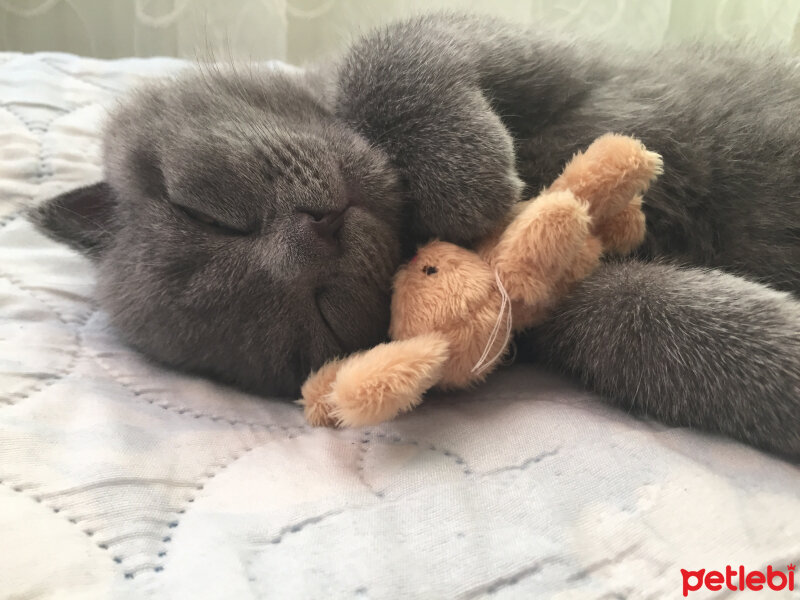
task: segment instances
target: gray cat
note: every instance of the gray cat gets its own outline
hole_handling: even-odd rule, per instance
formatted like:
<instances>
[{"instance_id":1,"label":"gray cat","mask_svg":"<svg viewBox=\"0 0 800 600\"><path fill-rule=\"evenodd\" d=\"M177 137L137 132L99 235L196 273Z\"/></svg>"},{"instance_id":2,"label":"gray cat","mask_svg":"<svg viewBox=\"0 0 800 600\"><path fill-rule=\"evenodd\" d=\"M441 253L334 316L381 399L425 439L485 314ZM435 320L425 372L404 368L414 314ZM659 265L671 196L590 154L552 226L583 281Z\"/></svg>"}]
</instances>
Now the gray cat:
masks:
<instances>
[{"instance_id":1,"label":"gray cat","mask_svg":"<svg viewBox=\"0 0 800 600\"><path fill-rule=\"evenodd\" d=\"M45 229L96 257L99 268L99 298L120 332L133 346L170 365L210 375L258 393L294 395L309 372L331 357L376 344L386 336L391 275L417 244L434 236L467 245L488 232L514 203L548 184L574 152L606 131L635 135L664 156L665 173L645 198L649 235L637 257L607 264L576 289L550 322L520 339L520 344L619 404L670 423L717 431L782 454L800 456L800 153L800 70L787 56L732 49L675 48L622 56L595 45L577 44L489 20L439 14L402 22L358 39L340 61L295 74L263 70L198 72L133 92L109 120L105 137L105 181L61 196L41 206L35 217Z\"/></svg>"}]
</instances>

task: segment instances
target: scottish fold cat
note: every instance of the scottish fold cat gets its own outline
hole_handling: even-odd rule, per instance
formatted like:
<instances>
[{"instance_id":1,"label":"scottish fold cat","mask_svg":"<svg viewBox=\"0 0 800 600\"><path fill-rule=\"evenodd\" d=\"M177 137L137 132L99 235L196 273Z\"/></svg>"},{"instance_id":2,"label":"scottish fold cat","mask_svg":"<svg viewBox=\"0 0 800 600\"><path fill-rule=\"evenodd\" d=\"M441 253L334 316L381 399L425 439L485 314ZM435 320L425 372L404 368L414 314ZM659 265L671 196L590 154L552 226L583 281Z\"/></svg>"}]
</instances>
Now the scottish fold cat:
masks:
<instances>
[{"instance_id":1,"label":"scottish fold cat","mask_svg":"<svg viewBox=\"0 0 800 600\"><path fill-rule=\"evenodd\" d=\"M539 359L576 376L615 403L670 423L718 431L775 452L800 455L800 71L789 55L746 48L671 47L655 52L619 54L596 44L564 39L487 19L451 14L410 19L363 35L338 59L294 73L259 68L191 71L174 80L147 85L129 94L107 123L104 141L105 181L62 195L41 206L35 216L44 228L97 258L98 295L123 339L166 364L209 375L259 393L294 395L309 372L330 358L379 343L386 336L391 275L417 244L434 237L468 245L489 231L512 205L550 182L573 153L607 131L633 135L664 156L665 172L645 197L648 238L635 257L606 264L575 290L549 322L518 341Z\"/></svg>"}]
</instances>

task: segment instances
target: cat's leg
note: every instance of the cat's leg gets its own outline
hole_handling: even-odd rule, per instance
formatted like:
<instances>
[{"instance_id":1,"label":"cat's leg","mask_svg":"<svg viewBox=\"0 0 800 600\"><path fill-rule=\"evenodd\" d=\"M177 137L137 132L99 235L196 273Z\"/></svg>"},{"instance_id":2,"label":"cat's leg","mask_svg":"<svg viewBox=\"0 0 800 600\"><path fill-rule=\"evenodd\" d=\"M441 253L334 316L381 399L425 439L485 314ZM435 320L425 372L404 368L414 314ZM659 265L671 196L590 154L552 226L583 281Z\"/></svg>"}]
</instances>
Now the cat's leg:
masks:
<instances>
[{"instance_id":1,"label":"cat's leg","mask_svg":"<svg viewBox=\"0 0 800 600\"><path fill-rule=\"evenodd\" d=\"M504 89L499 82L516 82L513 71L537 90L546 90L555 97L562 97L560 85L551 86L553 79L546 65L534 70L530 57L530 44L523 32L491 20L449 15L440 15L403 21L363 37L352 46L337 70L336 85L336 114L373 144L384 150L399 170L406 194L410 230L417 239L437 238L466 245L489 234L506 216L510 207L520 199L523 184L517 174L514 142L503 120L509 118L501 101L508 95L530 96L527 86ZM528 111L523 117L531 119L547 116L537 111ZM551 103L530 101L531 107Z\"/></svg>"},{"instance_id":2,"label":"cat's leg","mask_svg":"<svg viewBox=\"0 0 800 600\"><path fill-rule=\"evenodd\" d=\"M343 82L345 98L340 109L353 126L372 143L382 148L399 170L406 200L409 233L419 242L435 238L463 245L470 244L486 235L505 218L510 208L521 199L523 184L516 171L513 140L481 91L455 77L448 80L446 68L433 64L415 66L410 58L390 71L378 90L371 90L369 97L363 98L367 66L354 72ZM385 97L388 103L375 102L375 93Z\"/></svg>"},{"instance_id":3,"label":"cat's leg","mask_svg":"<svg viewBox=\"0 0 800 600\"><path fill-rule=\"evenodd\" d=\"M406 192L410 228L417 239L435 237L464 245L484 237L501 223L511 205L521 198L522 183L517 173L518 150L514 142L535 135L539 128L564 118L564 112L577 106L589 91L595 71L589 61L579 58L570 45L537 38L531 32L500 21L476 16L438 14L401 21L366 35L355 43L339 65L334 86L336 115L387 153L400 172ZM555 177L573 151L607 130L593 129L571 136L568 147L541 139L543 151L529 161L548 176L539 181L528 176L529 194L536 194Z\"/></svg>"},{"instance_id":4,"label":"cat's leg","mask_svg":"<svg viewBox=\"0 0 800 600\"><path fill-rule=\"evenodd\" d=\"M561 370L576 375L611 402L670 424L721 432L754 445L785 454L800 456L800 302L793 296L722 272L631 261L602 265L559 304L551 318L530 333L524 343L533 344L539 354Z\"/></svg>"}]
</instances>

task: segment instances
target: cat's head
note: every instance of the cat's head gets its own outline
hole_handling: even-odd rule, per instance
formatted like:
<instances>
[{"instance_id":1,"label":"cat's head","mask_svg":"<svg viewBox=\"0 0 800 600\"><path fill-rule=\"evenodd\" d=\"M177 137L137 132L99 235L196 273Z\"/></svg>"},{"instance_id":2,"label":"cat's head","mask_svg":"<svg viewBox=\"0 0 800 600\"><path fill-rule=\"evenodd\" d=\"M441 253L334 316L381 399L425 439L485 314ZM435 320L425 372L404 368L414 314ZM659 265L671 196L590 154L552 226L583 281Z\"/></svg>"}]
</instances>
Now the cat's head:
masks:
<instances>
[{"instance_id":1,"label":"cat's head","mask_svg":"<svg viewBox=\"0 0 800 600\"><path fill-rule=\"evenodd\" d=\"M108 121L104 139L104 182L56 197L39 208L34 217L45 230L94 256L98 262L98 296L118 331L134 346L167 364L211 375L263 393L294 394L310 371L329 359L377 343L387 335L391 278L400 261L399 227L402 212L397 177L385 155L336 119L321 94L304 75L271 71L265 73L188 75L171 82L149 86L129 95Z\"/></svg>"}]
</instances>

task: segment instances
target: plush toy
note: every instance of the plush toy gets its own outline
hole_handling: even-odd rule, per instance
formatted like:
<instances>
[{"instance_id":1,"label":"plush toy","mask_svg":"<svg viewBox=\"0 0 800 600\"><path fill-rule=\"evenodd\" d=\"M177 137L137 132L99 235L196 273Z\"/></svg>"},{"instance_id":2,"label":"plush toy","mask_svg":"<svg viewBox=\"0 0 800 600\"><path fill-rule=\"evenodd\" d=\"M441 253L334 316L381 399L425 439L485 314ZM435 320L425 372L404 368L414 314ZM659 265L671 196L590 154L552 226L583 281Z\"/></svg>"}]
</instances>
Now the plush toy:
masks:
<instances>
[{"instance_id":1,"label":"plush toy","mask_svg":"<svg viewBox=\"0 0 800 600\"><path fill-rule=\"evenodd\" d=\"M661 170L661 158L634 139L609 133L597 139L584 153L574 156L558 179L537 197L516 206L505 227L480 243L475 252L440 240L426 244L395 276L391 309L390 342L324 365L303 384L301 401L308 421L315 426L357 426L380 423L416 406L430 387L461 388L483 380L508 351L512 333L539 323L575 282L582 280L596 268L603 253L627 254L643 241L646 221L641 210L641 196Z\"/></svg>"}]
</instances>

